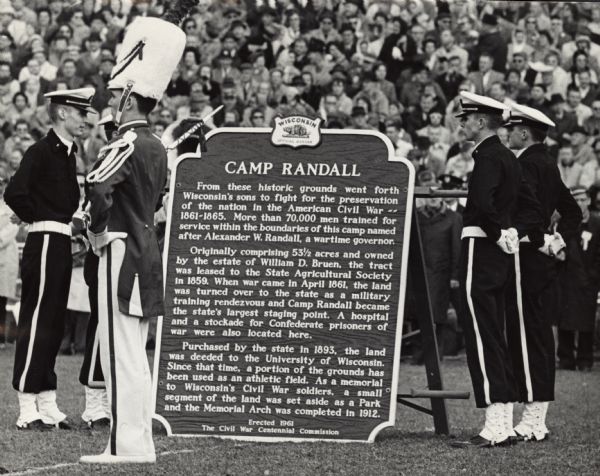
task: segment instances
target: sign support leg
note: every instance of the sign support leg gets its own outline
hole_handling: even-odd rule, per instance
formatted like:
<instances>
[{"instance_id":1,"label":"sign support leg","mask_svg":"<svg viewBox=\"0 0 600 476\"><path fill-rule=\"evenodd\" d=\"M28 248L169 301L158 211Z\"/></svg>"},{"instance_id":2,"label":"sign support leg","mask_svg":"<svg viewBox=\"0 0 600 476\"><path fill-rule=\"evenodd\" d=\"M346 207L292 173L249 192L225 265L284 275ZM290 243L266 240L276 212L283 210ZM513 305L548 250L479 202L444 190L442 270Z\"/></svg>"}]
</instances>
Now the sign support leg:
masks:
<instances>
[{"instance_id":1,"label":"sign support leg","mask_svg":"<svg viewBox=\"0 0 600 476\"><path fill-rule=\"evenodd\" d=\"M443 386L437 342L435 332L435 328L425 264L421 234L418 221L416 207L413 207L413 211L411 231L410 254L411 259L410 266L415 270L411 275L414 279L414 291L420 300L417 314L421 335L428 386L429 390L443 390ZM444 398L430 398L436 434L449 435L449 425L445 402Z\"/></svg>"}]
</instances>

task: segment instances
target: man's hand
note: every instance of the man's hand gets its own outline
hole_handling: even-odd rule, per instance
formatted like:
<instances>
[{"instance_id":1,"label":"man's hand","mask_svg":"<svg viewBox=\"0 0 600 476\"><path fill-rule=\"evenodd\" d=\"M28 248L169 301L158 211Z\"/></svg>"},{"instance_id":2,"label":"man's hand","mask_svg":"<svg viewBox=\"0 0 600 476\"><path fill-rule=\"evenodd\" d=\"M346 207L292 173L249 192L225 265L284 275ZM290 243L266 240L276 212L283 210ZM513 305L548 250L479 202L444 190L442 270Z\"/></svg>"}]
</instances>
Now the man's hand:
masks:
<instances>
[{"instance_id":1,"label":"man's hand","mask_svg":"<svg viewBox=\"0 0 600 476\"><path fill-rule=\"evenodd\" d=\"M73 216L70 224L73 235L77 234L87 229L89 225L90 221L90 215L86 211L78 210Z\"/></svg>"},{"instance_id":2,"label":"man's hand","mask_svg":"<svg viewBox=\"0 0 600 476\"><path fill-rule=\"evenodd\" d=\"M450 287L451 289L455 289L459 288L460 284L458 280L455 279L451 279L450 282Z\"/></svg>"},{"instance_id":3,"label":"man's hand","mask_svg":"<svg viewBox=\"0 0 600 476\"><path fill-rule=\"evenodd\" d=\"M519 240L517 231L513 228L506 230L501 230L501 235L496 243L502 250L504 252L508 254L516 254L519 250Z\"/></svg>"},{"instance_id":4,"label":"man's hand","mask_svg":"<svg viewBox=\"0 0 600 476\"><path fill-rule=\"evenodd\" d=\"M545 254L558 260L563 261L566 259L566 252L565 254L566 244L561 235L557 232L551 235L546 233L544 236L544 245L538 250Z\"/></svg>"},{"instance_id":5,"label":"man's hand","mask_svg":"<svg viewBox=\"0 0 600 476\"><path fill-rule=\"evenodd\" d=\"M23 222L22 221L16 214L12 214L10 218L11 223L18 225L19 225Z\"/></svg>"},{"instance_id":6,"label":"man's hand","mask_svg":"<svg viewBox=\"0 0 600 476\"><path fill-rule=\"evenodd\" d=\"M95 233L88 229L87 233L88 239L92 248L93 253L99 257L101 257L103 248L105 247L113 241L117 239L127 239L127 233L123 232L110 232L110 233L105 230L99 233Z\"/></svg>"}]
</instances>

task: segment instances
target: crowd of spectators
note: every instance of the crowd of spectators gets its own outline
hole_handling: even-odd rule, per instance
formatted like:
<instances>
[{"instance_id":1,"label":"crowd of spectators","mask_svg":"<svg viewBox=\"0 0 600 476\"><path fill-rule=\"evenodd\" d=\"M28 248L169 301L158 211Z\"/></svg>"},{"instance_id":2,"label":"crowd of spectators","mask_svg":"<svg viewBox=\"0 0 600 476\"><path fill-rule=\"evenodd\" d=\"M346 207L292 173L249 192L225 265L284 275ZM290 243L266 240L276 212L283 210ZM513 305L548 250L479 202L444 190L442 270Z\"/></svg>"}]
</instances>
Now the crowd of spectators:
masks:
<instances>
[{"instance_id":1,"label":"crowd of spectators","mask_svg":"<svg viewBox=\"0 0 600 476\"><path fill-rule=\"evenodd\" d=\"M160 136L190 117L204 117L221 104L225 107L206 124L211 127L230 126L264 127L272 124L275 115L300 114L324 118L324 127L377 130L389 136L399 156L408 157L418 170L418 181L427 182L448 174L466 182L473 167L472 144L467 141L454 114L459 109L458 93L465 90L487 95L508 105L515 102L539 108L557 123L546 142L558 162L563 179L569 187L583 186L590 189L592 210L600 208L600 124L600 9L592 2L538 2L459 0L201 0L182 26L187 36L187 48L165 95L150 117L153 132ZM136 16L161 15L168 0L0 0L0 177L7 179L17 168L25 150L50 128L43 95L51 90L92 86L97 90L93 104L100 114L88 117L87 129L79 144L78 170L85 173L93 163L104 141L96 121L107 114L107 85L126 28ZM499 135L506 144L509 133L501 128Z\"/></svg>"},{"instance_id":2,"label":"crowd of spectators","mask_svg":"<svg viewBox=\"0 0 600 476\"><path fill-rule=\"evenodd\" d=\"M548 114L558 124L547 143L557 157L566 184L589 187L600 181L600 88L600 11L591 3L456 0L447 2L428 0L201 0L183 25L188 45L166 94L151 118L154 132L160 136L173 123L192 116L204 116L221 104L225 107L209 122L209 126L270 126L275 115L295 113L323 117L326 127L380 130L392 139L398 155L408 156L419 169L466 179L472 167L470 144L466 142L454 114L458 106L458 91L467 90L490 96L509 105L513 101L533 106ZM10 174L18 165L24 150L49 129L43 94L54 89L93 86L97 91L93 106L103 115L108 102L107 84L126 26L138 15L161 15L167 0L0 0L0 167ZM88 170L102 144L93 116L80 148L80 171Z\"/></svg>"}]
</instances>

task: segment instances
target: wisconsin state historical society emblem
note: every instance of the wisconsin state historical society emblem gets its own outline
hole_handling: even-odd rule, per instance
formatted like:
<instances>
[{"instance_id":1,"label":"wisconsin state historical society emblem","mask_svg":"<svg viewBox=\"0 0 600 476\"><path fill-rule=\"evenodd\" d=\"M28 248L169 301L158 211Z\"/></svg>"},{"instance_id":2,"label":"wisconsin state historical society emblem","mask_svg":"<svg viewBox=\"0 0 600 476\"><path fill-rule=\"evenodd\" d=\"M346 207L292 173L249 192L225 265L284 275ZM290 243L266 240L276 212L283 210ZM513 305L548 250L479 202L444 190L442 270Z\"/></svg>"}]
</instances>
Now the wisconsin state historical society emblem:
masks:
<instances>
[{"instance_id":1,"label":"wisconsin state historical society emblem","mask_svg":"<svg viewBox=\"0 0 600 476\"><path fill-rule=\"evenodd\" d=\"M321 118L313 119L305 116L295 115L296 116L278 117L274 118L275 124L272 132L271 141L274 146L288 146L293 148L308 147L315 147L319 145L321 141L321 135L320 126L322 122Z\"/></svg>"}]
</instances>

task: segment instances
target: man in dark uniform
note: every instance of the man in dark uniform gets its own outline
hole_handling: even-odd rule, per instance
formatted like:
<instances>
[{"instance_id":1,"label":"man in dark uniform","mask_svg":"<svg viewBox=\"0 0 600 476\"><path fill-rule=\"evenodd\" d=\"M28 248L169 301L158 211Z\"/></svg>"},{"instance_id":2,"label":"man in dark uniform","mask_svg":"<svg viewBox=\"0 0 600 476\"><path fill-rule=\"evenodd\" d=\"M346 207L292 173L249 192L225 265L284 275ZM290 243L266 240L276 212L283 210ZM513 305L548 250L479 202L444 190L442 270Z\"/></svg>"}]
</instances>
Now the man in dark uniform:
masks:
<instances>
[{"instance_id":1,"label":"man in dark uniform","mask_svg":"<svg viewBox=\"0 0 600 476\"><path fill-rule=\"evenodd\" d=\"M518 251L519 235L540 225L539 204L523 185L520 167L514 154L501 143L495 131L503 124L502 115L506 108L502 103L489 98L462 91L461 96L462 111L459 115L468 140L477 142L473 154L475 164L470 180L466 207L463 214L462 249L460 268L460 279L467 312L466 319L461 324L464 331L467 356L477 407L486 409L484 428L480 434L468 440L456 442L452 446L467 447L486 447L512 444L506 420L507 403L516 399L515 382L505 335L504 292L513 267L512 255ZM515 225L518 210L526 218L527 230L516 230Z\"/></svg>"},{"instance_id":2,"label":"man in dark uniform","mask_svg":"<svg viewBox=\"0 0 600 476\"><path fill-rule=\"evenodd\" d=\"M112 141L102 149L100 165L87 176L90 197L88 237L93 251L98 257L98 321L99 349L110 409L110 436L106 450L99 455L81 456L80 462L89 464L152 463L156 461L152 432L152 382L145 349L150 319L164 314L161 254L153 222L155 210L162 205L162 197L167 175L167 154L160 141L149 129L147 117L164 93L183 53L187 37L179 26L186 13L185 8L190 2L172 2L164 18L138 17L128 28L108 86L112 95L110 105L118 130Z\"/></svg>"},{"instance_id":3,"label":"man in dark uniform","mask_svg":"<svg viewBox=\"0 0 600 476\"><path fill-rule=\"evenodd\" d=\"M511 149L518 150L518 157L525 180L531 187L541 205L543 216L544 246L537 248L525 237L520 244L519 253L515 255L515 278L508 287L506 298L507 326L506 330L518 392L518 401L526 403L521 421L514 429L519 439L540 441L546 439L548 432L545 421L549 401L554 401L555 361L555 344L551 321L544 313L542 297L557 275L557 259L564 259L564 240L570 240L577 230L582 217L580 209L562 180L555 159L550 157L544 144L549 128L555 125L545 114L531 107L514 104L506 126L510 130L509 143ZM557 210L560 215L560 234L550 230L552 214Z\"/></svg>"},{"instance_id":4,"label":"man in dark uniform","mask_svg":"<svg viewBox=\"0 0 600 476\"><path fill-rule=\"evenodd\" d=\"M57 376L54 370L55 362L62 338L72 268L71 247L71 219L78 206L80 194L76 174L76 163L74 138L82 135L86 113L93 112L90 105L94 94L93 87L75 90L64 90L46 94L50 101L48 109L52 127L47 135L27 150L17 171L6 189L5 200L20 220L30 224L22 260L22 293L12 386L18 391L20 413L17 422L18 429L46 429L51 426L70 428L65 414L60 411L56 403Z\"/></svg>"},{"instance_id":5,"label":"man in dark uniform","mask_svg":"<svg viewBox=\"0 0 600 476\"><path fill-rule=\"evenodd\" d=\"M593 349L594 331L598 292L600 291L600 218L590 214L590 196L588 191L581 186L570 190L583 213L583 220L576 232L567 242L567 258L560 276L561 288L561 302L558 327L558 346L559 368L573 370L591 370L593 362Z\"/></svg>"}]
</instances>

